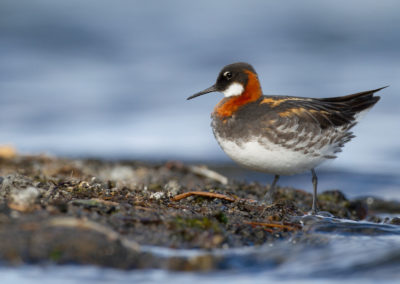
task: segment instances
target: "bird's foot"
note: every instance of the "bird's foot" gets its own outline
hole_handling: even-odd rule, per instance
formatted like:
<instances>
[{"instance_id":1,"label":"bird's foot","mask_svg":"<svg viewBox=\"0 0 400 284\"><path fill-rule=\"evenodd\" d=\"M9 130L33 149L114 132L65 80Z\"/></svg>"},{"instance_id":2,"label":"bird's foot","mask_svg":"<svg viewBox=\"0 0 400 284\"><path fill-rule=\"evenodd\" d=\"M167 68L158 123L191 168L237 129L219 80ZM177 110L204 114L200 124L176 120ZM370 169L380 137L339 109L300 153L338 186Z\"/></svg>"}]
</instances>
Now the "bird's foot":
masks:
<instances>
[{"instance_id":1,"label":"bird's foot","mask_svg":"<svg viewBox=\"0 0 400 284\"><path fill-rule=\"evenodd\" d=\"M315 216L327 218L331 218L336 217L333 214L327 211L319 211L314 209L314 210L309 211L306 215L311 216L309 215L314 216Z\"/></svg>"},{"instance_id":2,"label":"bird's foot","mask_svg":"<svg viewBox=\"0 0 400 284\"><path fill-rule=\"evenodd\" d=\"M275 194L271 194L271 193L269 190L264 196L262 200L262 204L266 205L270 205L274 203L276 201L276 197Z\"/></svg>"},{"instance_id":3,"label":"bird's foot","mask_svg":"<svg viewBox=\"0 0 400 284\"><path fill-rule=\"evenodd\" d=\"M276 200L275 194L270 194L270 192L267 192L262 200L260 205L264 206L263 210L261 215L264 215L268 208L274 204Z\"/></svg>"},{"instance_id":4,"label":"bird's foot","mask_svg":"<svg viewBox=\"0 0 400 284\"><path fill-rule=\"evenodd\" d=\"M318 215L318 209L313 208L313 209L306 214L310 215Z\"/></svg>"}]
</instances>

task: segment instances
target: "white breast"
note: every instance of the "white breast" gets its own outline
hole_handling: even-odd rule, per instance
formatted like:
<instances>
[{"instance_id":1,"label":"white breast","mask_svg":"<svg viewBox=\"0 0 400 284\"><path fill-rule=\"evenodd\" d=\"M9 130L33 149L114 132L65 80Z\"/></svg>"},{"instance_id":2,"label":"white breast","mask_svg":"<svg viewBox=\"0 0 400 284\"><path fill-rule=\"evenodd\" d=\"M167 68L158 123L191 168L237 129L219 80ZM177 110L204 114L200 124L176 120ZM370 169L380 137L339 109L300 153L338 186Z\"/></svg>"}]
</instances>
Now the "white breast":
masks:
<instances>
[{"instance_id":1,"label":"white breast","mask_svg":"<svg viewBox=\"0 0 400 284\"><path fill-rule=\"evenodd\" d=\"M304 154L302 151L294 151L270 142L268 139L262 138L255 138L251 141L243 142L236 142L224 139L216 135L216 138L220 146L229 157L239 164L254 170L272 174L285 175L291 175L303 172L312 169L327 159L321 155Z\"/></svg>"}]
</instances>

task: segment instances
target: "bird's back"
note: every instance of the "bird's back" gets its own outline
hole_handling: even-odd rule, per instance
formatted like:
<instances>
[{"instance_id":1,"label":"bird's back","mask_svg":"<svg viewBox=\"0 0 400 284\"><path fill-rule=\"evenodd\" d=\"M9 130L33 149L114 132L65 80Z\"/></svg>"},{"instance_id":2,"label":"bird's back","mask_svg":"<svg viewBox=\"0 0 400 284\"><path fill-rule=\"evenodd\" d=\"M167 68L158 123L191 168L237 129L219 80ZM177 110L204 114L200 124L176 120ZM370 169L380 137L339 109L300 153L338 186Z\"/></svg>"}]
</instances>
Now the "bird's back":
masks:
<instances>
[{"instance_id":1,"label":"bird's back","mask_svg":"<svg viewBox=\"0 0 400 284\"><path fill-rule=\"evenodd\" d=\"M373 106L380 98L373 94L382 89L378 89L345 96L319 99L313 98L275 96L262 96L257 100L242 106L229 117L221 117L216 113L212 113L213 120L212 125L214 133L220 145L229 156L240 163L255 169L262 170L268 160L282 169L280 174L289 174L298 173L293 169L311 168L327 159L334 159L345 143L351 140L354 136L350 130L357 122L359 115ZM296 159L300 165L290 161ZM263 169L273 173L272 169ZM253 161L259 158L259 162Z\"/></svg>"}]
</instances>

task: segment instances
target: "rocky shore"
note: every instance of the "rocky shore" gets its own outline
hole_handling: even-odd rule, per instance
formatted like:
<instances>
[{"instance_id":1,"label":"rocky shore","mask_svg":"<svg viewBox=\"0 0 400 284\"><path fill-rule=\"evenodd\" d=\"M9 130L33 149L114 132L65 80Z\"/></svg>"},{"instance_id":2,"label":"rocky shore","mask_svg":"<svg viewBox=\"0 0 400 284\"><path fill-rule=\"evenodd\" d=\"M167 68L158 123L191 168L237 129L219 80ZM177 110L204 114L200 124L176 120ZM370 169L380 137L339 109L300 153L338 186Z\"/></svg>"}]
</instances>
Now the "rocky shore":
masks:
<instances>
[{"instance_id":1,"label":"rocky shore","mask_svg":"<svg viewBox=\"0 0 400 284\"><path fill-rule=\"evenodd\" d=\"M28 263L89 264L126 269L139 268L162 268L182 270L207 270L222 266L220 259L215 255L170 256L157 253L157 248L180 249L222 250L271 244L303 234L306 230L304 222L292 217L304 215L310 208L312 196L308 193L294 188L279 187L277 202L271 205L259 203L269 186L231 181L205 166L183 164L179 162L169 162L156 164L134 161L110 161L89 159L75 160L44 156L23 156L13 155L0 158L0 260L3 264L16 265ZM334 217L399 225L400 218L379 218L378 213L400 213L400 204L371 198L349 201L341 191L327 191L319 195L319 209L332 213Z\"/></svg>"}]
</instances>

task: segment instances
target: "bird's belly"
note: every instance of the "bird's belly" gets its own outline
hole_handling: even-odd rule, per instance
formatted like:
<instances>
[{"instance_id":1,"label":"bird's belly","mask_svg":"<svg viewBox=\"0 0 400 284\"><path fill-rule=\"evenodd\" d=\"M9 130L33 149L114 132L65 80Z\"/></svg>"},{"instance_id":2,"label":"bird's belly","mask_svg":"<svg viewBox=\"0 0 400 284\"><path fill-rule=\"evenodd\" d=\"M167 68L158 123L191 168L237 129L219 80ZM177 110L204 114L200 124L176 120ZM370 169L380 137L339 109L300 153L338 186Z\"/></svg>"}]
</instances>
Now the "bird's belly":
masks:
<instances>
[{"instance_id":1,"label":"bird's belly","mask_svg":"<svg viewBox=\"0 0 400 284\"><path fill-rule=\"evenodd\" d=\"M216 136L218 143L227 155L236 162L241 165L251 169L272 174L285 175L291 175L303 172L312 169L321 163L326 160L323 155L309 154L302 153L304 152L292 150L271 142L264 138L255 138L248 141L235 141L226 139Z\"/></svg>"}]
</instances>

